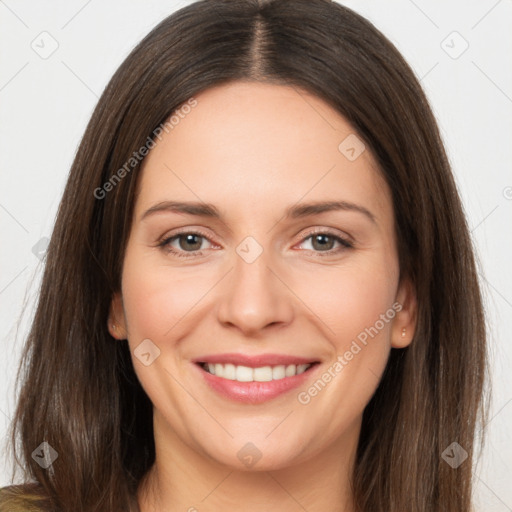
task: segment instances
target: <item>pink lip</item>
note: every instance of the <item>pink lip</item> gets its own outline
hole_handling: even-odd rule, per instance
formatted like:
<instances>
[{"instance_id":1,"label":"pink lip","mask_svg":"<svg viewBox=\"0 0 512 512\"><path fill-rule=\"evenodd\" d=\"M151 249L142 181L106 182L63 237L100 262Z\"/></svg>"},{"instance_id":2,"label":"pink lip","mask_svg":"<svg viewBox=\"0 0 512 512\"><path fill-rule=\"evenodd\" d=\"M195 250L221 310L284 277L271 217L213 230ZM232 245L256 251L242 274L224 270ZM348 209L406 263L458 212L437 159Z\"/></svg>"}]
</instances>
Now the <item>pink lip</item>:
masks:
<instances>
[{"instance_id":1,"label":"pink lip","mask_svg":"<svg viewBox=\"0 0 512 512\"><path fill-rule=\"evenodd\" d=\"M310 364L318 361L313 358L309 358L298 357L282 354L267 354L251 355L232 353L227 353L223 354L219 354L205 355L192 360L196 363L202 363L206 362L214 364L216 363L223 364L230 363L236 365L251 367L286 365L295 364L295 365L304 364Z\"/></svg>"},{"instance_id":2,"label":"pink lip","mask_svg":"<svg viewBox=\"0 0 512 512\"><path fill-rule=\"evenodd\" d=\"M301 374L267 382L242 382L227 379L213 375L202 368L201 362L218 363L229 363L251 367L296 364L306 364L316 362L310 359L301 358L290 356L265 354L257 356L245 356L238 354L221 354L217 355L206 356L196 359L194 364L210 388L224 397L241 403L258 404L275 398L300 386L315 373L318 364L314 364L307 370Z\"/></svg>"}]
</instances>

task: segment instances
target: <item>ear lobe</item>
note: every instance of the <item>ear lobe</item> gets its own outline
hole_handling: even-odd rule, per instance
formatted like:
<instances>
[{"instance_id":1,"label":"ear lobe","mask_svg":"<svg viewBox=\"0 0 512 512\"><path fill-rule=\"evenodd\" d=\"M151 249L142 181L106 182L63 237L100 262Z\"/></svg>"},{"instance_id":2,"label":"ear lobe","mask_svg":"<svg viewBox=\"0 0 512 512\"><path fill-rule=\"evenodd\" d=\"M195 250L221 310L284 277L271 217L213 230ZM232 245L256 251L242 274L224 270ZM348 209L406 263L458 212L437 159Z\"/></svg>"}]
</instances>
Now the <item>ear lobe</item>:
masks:
<instances>
[{"instance_id":1,"label":"ear lobe","mask_svg":"<svg viewBox=\"0 0 512 512\"><path fill-rule=\"evenodd\" d=\"M126 323L123 306L121 293L117 292L113 296L111 303L110 308L108 319L108 325L107 327L110 334L113 337L120 340L127 338L127 334Z\"/></svg>"},{"instance_id":2,"label":"ear lobe","mask_svg":"<svg viewBox=\"0 0 512 512\"><path fill-rule=\"evenodd\" d=\"M404 278L401 282L397 293L396 302L400 305L401 309L397 313L393 321L391 336L391 344L393 348L405 348L411 343L415 332L417 320L417 300L415 287L409 278Z\"/></svg>"}]
</instances>

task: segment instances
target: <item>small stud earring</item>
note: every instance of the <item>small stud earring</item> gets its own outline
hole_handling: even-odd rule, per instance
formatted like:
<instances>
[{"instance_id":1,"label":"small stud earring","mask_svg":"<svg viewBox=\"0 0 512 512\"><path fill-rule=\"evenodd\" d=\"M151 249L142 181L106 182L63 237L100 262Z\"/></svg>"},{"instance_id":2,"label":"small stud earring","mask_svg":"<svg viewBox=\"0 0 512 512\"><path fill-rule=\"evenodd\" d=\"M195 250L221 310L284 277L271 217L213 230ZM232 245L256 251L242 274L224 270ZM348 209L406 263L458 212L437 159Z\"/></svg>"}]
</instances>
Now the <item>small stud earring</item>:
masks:
<instances>
[{"instance_id":1,"label":"small stud earring","mask_svg":"<svg viewBox=\"0 0 512 512\"><path fill-rule=\"evenodd\" d=\"M114 324L112 324L112 329L115 330L116 330L116 325Z\"/></svg>"},{"instance_id":2,"label":"small stud earring","mask_svg":"<svg viewBox=\"0 0 512 512\"><path fill-rule=\"evenodd\" d=\"M401 335L403 339L404 336L405 337L406 332L406 328L404 328L403 327Z\"/></svg>"}]
</instances>

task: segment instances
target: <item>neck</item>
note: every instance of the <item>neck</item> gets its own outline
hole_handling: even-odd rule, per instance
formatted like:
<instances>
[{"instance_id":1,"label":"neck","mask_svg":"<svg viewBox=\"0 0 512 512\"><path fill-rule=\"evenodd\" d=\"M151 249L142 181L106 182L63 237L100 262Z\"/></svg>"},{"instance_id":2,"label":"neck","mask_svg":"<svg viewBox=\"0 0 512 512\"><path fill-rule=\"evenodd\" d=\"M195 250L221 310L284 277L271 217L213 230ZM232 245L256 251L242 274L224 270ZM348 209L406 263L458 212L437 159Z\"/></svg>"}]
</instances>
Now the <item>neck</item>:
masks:
<instances>
[{"instance_id":1,"label":"neck","mask_svg":"<svg viewBox=\"0 0 512 512\"><path fill-rule=\"evenodd\" d=\"M282 512L329 510L335 512L355 512L350 484L360 427L360 421L353 425L324 452L284 468L263 471L251 470L243 471L217 462L206 454L202 454L183 443L162 418L155 414L155 442L156 456L154 464L141 483L138 493L140 512L199 512L203 510L218 512L243 508L244 512L260 512L264 510L278 510Z\"/></svg>"}]
</instances>

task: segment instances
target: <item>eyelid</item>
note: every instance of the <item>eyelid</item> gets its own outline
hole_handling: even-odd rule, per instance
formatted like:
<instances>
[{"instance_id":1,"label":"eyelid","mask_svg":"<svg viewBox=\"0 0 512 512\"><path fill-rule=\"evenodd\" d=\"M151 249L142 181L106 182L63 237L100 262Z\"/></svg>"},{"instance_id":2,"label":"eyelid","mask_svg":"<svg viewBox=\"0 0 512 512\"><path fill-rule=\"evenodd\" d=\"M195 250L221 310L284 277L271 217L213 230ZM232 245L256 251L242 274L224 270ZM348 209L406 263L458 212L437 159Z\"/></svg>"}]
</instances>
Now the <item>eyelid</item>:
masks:
<instances>
[{"instance_id":1,"label":"eyelid","mask_svg":"<svg viewBox=\"0 0 512 512\"><path fill-rule=\"evenodd\" d=\"M174 231L170 234L166 234L159 238L156 245L162 247L166 245L172 240L176 238L180 235L187 234L199 235L204 238L211 242L213 245L219 245L211 240L211 236L204 231L200 228L190 227L183 227L185 228L180 228L176 231ZM195 253L197 254L201 251L197 251Z\"/></svg>"},{"instance_id":2,"label":"eyelid","mask_svg":"<svg viewBox=\"0 0 512 512\"><path fill-rule=\"evenodd\" d=\"M333 237L338 238L349 244L353 246L355 243L354 239L349 235L334 228L322 227L314 227L302 234L300 238L299 242L302 242L313 235L318 234L325 234Z\"/></svg>"}]
</instances>

